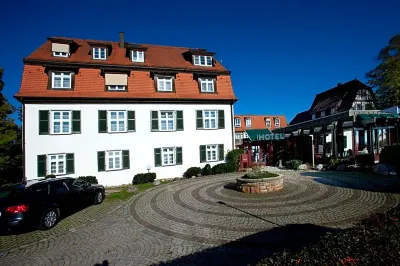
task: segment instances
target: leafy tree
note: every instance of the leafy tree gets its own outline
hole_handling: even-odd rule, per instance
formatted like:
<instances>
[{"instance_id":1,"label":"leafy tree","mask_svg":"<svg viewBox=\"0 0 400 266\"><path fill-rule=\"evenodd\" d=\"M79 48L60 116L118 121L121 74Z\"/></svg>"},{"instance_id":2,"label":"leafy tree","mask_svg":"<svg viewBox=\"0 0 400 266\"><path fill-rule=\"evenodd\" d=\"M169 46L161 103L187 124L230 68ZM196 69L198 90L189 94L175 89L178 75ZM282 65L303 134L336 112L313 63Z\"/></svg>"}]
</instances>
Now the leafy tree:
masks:
<instances>
[{"instance_id":1,"label":"leafy tree","mask_svg":"<svg viewBox=\"0 0 400 266\"><path fill-rule=\"evenodd\" d=\"M376 95L379 107L384 108L400 105L400 35L396 35L390 39L389 44L380 51L378 55L379 65L373 70L372 70L365 75L368 79L368 83L371 87L376 89Z\"/></svg>"},{"instance_id":2,"label":"leafy tree","mask_svg":"<svg viewBox=\"0 0 400 266\"><path fill-rule=\"evenodd\" d=\"M17 109L11 105L3 94L2 91L4 86L4 82L2 80L3 73L3 69L0 68L0 185L3 183L17 181L22 179L22 151L21 140L22 134L21 129L14 121L11 116Z\"/></svg>"}]
</instances>

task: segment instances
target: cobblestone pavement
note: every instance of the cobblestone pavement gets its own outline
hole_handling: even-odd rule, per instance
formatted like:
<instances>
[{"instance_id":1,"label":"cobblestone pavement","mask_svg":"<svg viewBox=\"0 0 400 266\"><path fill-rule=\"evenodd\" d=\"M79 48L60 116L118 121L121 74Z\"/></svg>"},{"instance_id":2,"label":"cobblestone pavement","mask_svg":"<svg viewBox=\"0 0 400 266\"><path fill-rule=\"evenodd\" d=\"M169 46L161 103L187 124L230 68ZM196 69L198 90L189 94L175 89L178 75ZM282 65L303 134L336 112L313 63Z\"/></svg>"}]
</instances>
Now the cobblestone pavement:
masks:
<instances>
[{"instance_id":1,"label":"cobblestone pavement","mask_svg":"<svg viewBox=\"0 0 400 266\"><path fill-rule=\"evenodd\" d=\"M280 191L264 195L244 194L235 190L235 180L240 174L230 174L179 181L157 187L135 196L129 204L109 215L60 236L35 242L27 246L4 251L0 256L0 265L94 265L106 260L112 265L207 265L244 265L255 262L268 255L283 248L291 247L291 243L308 243L326 231L339 230L375 212L381 212L400 203L400 194L393 193L399 182L394 178L383 178L378 182L373 178L363 178L361 175L323 172L281 172L284 176L284 188Z\"/></svg>"}]
</instances>

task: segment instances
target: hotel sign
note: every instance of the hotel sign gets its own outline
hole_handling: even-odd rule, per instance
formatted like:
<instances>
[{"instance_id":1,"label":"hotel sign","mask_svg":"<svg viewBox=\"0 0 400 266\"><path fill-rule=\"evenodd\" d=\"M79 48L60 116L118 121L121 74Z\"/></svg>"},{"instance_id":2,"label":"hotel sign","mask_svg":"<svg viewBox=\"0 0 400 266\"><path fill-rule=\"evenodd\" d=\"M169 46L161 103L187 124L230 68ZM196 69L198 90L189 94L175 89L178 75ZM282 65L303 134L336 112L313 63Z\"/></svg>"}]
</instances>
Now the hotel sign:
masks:
<instances>
[{"instance_id":1,"label":"hotel sign","mask_svg":"<svg viewBox=\"0 0 400 266\"><path fill-rule=\"evenodd\" d=\"M250 130L246 130L246 132L250 141L267 141L280 140L284 140L285 138L285 134L283 133L276 133L278 134L273 133L268 129L248 129Z\"/></svg>"},{"instance_id":2,"label":"hotel sign","mask_svg":"<svg viewBox=\"0 0 400 266\"><path fill-rule=\"evenodd\" d=\"M277 134L269 133L271 134L266 133L268 134L257 134L256 136L256 140L260 141L263 140L284 140L285 138L285 134L283 133Z\"/></svg>"}]
</instances>

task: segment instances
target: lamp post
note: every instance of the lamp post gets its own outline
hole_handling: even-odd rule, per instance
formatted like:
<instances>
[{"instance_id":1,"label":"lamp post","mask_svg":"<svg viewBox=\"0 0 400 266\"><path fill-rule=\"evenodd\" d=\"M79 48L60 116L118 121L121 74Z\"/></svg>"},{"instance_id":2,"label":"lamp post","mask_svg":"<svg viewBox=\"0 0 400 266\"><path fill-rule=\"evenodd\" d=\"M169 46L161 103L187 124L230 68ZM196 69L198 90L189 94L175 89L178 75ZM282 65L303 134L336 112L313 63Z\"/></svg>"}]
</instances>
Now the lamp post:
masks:
<instances>
[{"instance_id":1,"label":"lamp post","mask_svg":"<svg viewBox=\"0 0 400 266\"><path fill-rule=\"evenodd\" d=\"M149 173L151 169L151 165L147 165L146 168L148 172Z\"/></svg>"}]
</instances>

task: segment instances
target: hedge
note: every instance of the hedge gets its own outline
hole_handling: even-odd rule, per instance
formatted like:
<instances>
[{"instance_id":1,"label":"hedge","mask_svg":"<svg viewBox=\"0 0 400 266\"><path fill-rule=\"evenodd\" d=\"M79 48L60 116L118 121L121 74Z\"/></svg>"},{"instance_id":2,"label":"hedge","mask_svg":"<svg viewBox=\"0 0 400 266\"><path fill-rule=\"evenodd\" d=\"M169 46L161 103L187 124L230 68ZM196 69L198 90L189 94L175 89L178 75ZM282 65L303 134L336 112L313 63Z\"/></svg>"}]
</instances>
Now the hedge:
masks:
<instances>
[{"instance_id":1,"label":"hedge","mask_svg":"<svg viewBox=\"0 0 400 266\"><path fill-rule=\"evenodd\" d=\"M204 176L211 175L212 173L212 169L210 165L211 164L206 164L202 170L201 172L202 176Z\"/></svg>"},{"instance_id":2,"label":"hedge","mask_svg":"<svg viewBox=\"0 0 400 266\"><path fill-rule=\"evenodd\" d=\"M300 165L302 164L302 161L297 159L292 159L294 160L291 160L287 162L286 161L286 165L289 169L298 170Z\"/></svg>"},{"instance_id":3,"label":"hedge","mask_svg":"<svg viewBox=\"0 0 400 266\"><path fill-rule=\"evenodd\" d=\"M140 174L136 174L133 178L132 184L141 184L153 182L156 178L156 173L138 173Z\"/></svg>"},{"instance_id":4,"label":"hedge","mask_svg":"<svg viewBox=\"0 0 400 266\"><path fill-rule=\"evenodd\" d=\"M239 170L240 164L240 155L243 154L244 150L242 149L236 149L229 151L226 156L226 171L229 172L234 172Z\"/></svg>"},{"instance_id":5,"label":"hedge","mask_svg":"<svg viewBox=\"0 0 400 266\"><path fill-rule=\"evenodd\" d=\"M396 169L399 176L400 174L400 144L392 144L394 145L384 147L381 152L380 155L380 163L383 164L388 164L393 166L397 168Z\"/></svg>"},{"instance_id":6,"label":"hedge","mask_svg":"<svg viewBox=\"0 0 400 266\"><path fill-rule=\"evenodd\" d=\"M190 178L194 176L197 177L200 173L201 175L201 168L199 167L191 167L187 169L184 175L186 178Z\"/></svg>"},{"instance_id":7,"label":"hedge","mask_svg":"<svg viewBox=\"0 0 400 266\"><path fill-rule=\"evenodd\" d=\"M82 180L91 184L98 184L98 180L97 180L96 176L79 176L78 179L81 180Z\"/></svg>"},{"instance_id":8,"label":"hedge","mask_svg":"<svg viewBox=\"0 0 400 266\"><path fill-rule=\"evenodd\" d=\"M214 165L212 168L212 173L215 174L222 174L227 172L227 165L224 163L219 163L221 164Z\"/></svg>"},{"instance_id":9,"label":"hedge","mask_svg":"<svg viewBox=\"0 0 400 266\"><path fill-rule=\"evenodd\" d=\"M372 154L357 154L355 158L356 163L360 165L361 167L365 167L374 165L374 155Z\"/></svg>"}]
</instances>

